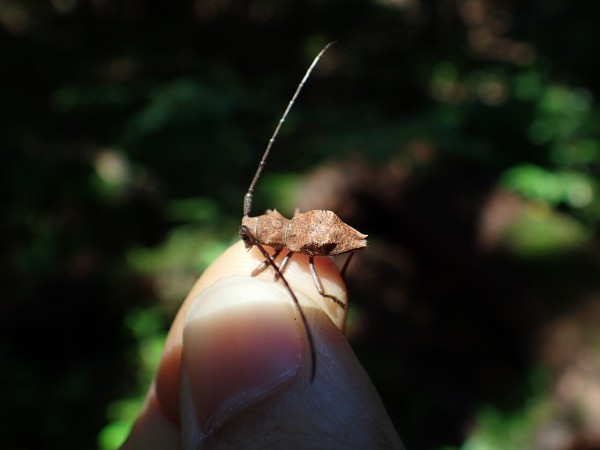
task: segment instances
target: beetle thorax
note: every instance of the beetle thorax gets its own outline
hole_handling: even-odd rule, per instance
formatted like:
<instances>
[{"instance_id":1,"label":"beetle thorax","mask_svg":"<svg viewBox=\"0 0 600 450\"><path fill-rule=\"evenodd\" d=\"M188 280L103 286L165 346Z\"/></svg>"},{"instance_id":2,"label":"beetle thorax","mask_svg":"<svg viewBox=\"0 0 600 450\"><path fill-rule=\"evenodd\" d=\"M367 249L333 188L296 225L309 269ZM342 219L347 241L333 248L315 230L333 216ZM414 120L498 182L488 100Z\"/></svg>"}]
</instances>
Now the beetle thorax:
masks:
<instances>
[{"instance_id":1,"label":"beetle thorax","mask_svg":"<svg viewBox=\"0 0 600 450\"><path fill-rule=\"evenodd\" d=\"M277 210L269 210L263 215L254 217L244 216L241 224L247 226L250 230L262 244L278 250L286 246L286 238L290 224L290 220L281 215Z\"/></svg>"}]
</instances>

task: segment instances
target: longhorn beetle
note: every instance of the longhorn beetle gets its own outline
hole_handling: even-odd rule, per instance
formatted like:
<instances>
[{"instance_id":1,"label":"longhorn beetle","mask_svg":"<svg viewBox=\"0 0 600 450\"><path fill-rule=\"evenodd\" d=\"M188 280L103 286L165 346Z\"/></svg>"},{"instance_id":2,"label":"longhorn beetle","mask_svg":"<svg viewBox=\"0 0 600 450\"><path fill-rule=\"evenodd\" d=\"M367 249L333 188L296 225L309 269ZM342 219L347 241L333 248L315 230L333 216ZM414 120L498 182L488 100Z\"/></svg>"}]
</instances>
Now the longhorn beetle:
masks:
<instances>
[{"instance_id":1,"label":"longhorn beetle","mask_svg":"<svg viewBox=\"0 0 600 450\"><path fill-rule=\"evenodd\" d=\"M272 146L287 116L309 76L321 57L334 42L330 42L322 49L310 65L287 106L269 141L247 192L244 197L242 223L239 229L239 234L248 250L255 245L266 259L252 272L251 277L259 274L270 265L275 270L275 279L281 279L298 309L305 329L310 349L312 366L310 378L311 384L314 379L316 367L315 348L311 332L305 315L296 296L283 275L286 267L295 252L309 256L309 268L316 287L320 295L330 299L346 310L346 305L336 297L325 293L322 283L317 273L314 263L314 256L329 256L349 253L341 271L343 277L353 252L367 246L366 235L359 232L342 221L334 212L325 210L314 210L303 213L296 211L292 219L287 219L275 210L269 210L261 216L250 217L254 189L261 174ZM288 251L279 268L274 261L286 247ZM275 251L271 257L264 246L272 247Z\"/></svg>"}]
</instances>

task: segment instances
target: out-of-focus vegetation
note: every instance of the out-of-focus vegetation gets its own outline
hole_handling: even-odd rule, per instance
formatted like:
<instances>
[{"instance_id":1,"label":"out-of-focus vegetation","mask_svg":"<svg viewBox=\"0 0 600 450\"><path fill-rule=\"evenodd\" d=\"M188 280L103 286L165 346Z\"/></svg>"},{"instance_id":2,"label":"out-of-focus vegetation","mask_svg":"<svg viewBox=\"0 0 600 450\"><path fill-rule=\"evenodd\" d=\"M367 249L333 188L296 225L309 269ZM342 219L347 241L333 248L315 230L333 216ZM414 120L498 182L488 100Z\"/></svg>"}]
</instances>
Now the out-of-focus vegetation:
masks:
<instances>
[{"instance_id":1,"label":"out-of-focus vegetation","mask_svg":"<svg viewBox=\"0 0 600 450\"><path fill-rule=\"evenodd\" d=\"M2 199L0 353L2 409L0 439L3 448L116 449L133 420L155 368L168 323L197 275L236 238L243 196L271 132L308 63L325 42L337 40L312 77L282 131L257 192L255 212L272 206L289 213L296 207L332 209L370 237L370 248L357 256L348 276L353 306L348 337L376 385L408 449L586 449L600 442L600 269L598 225L600 221L600 26L600 3L591 0L554 2L467 0L453 2L416 0L303 2L204 0L163 3L134 0L53 0L49 2L2 0L0 4L1 85L0 182Z\"/></svg>"}]
</instances>

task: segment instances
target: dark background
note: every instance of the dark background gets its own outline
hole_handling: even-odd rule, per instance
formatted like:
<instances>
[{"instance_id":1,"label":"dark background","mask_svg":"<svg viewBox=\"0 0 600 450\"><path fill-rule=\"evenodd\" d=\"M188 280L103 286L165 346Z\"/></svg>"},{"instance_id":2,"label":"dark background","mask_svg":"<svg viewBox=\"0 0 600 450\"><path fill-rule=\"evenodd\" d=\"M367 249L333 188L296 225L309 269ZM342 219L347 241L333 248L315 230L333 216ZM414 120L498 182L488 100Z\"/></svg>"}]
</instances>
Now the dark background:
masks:
<instances>
[{"instance_id":1,"label":"dark background","mask_svg":"<svg viewBox=\"0 0 600 450\"><path fill-rule=\"evenodd\" d=\"M588 449L600 442L600 297L598 224L600 220L600 119L597 99L600 86L600 4L594 0L511 1L461 0L231 1L55 0L48 2L6 0L0 3L0 209L0 297L0 439L2 448L114 449L120 443L136 413L153 372L169 320L196 277L237 235L243 195L273 128L310 61L326 42L337 40L311 78L284 127L258 188L254 213L273 206L290 214L295 207L331 209L369 237L370 248L357 254L348 276L352 307L347 336L376 385L405 444L411 449L488 448Z\"/></svg>"}]
</instances>

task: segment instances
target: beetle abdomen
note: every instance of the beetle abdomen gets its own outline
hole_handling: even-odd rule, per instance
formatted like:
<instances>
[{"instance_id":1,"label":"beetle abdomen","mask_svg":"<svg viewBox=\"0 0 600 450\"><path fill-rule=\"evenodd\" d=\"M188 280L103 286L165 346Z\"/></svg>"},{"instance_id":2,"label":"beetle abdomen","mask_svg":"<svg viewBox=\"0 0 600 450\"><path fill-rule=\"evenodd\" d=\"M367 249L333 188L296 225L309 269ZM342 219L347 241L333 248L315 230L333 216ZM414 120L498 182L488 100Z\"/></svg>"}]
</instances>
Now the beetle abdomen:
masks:
<instances>
[{"instance_id":1,"label":"beetle abdomen","mask_svg":"<svg viewBox=\"0 0 600 450\"><path fill-rule=\"evenodd\" d=\"M367 247L366 236L344 223L333 211L321 210L313 210L305 213L296 213L290 222L285 242L285 246L292 251L312 256L336 255Z\"/></svg>"}]
</instances>

